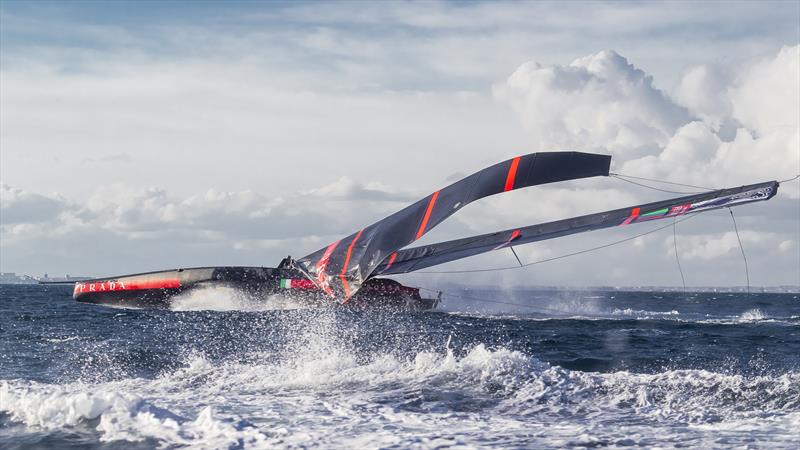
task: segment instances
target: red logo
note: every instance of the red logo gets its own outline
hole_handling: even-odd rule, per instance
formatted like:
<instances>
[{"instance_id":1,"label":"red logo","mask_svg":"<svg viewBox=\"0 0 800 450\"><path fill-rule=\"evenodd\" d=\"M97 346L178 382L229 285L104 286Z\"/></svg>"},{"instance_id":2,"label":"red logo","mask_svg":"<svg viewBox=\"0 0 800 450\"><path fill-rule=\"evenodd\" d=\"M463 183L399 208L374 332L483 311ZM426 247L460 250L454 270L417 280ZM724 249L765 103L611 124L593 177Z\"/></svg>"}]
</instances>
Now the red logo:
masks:
<instances>
[{"instance_id":1,"label":"red logo","mask_svg":"<svg viewBox=\"0 0 800 450\"><path fill-rule=\"evenodd\" d=\"M121 291L155 289L176 289L181 287L180 279L173 279L132 280L125 281L119 280L97 281L82 283L76 283L74 289L73 295L96 292Z\"/></svg>"}]
</instances>

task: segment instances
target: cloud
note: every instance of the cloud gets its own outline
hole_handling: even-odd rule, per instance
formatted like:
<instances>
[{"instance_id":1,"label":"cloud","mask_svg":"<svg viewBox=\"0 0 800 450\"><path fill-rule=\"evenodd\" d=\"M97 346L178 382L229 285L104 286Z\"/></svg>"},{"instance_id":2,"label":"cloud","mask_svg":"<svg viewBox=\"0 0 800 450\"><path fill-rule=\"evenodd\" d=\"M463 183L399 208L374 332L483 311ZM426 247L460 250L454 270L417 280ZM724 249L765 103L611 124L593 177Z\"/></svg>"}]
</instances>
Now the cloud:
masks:
<instances>
[{"instance_id":1,"label":"cloud","mask_svg":"<svg viewBox=\"0 0 800 450\"><path fill-rule=\"evenodd\" d=\"M142 270L176 264L269 264L289 252L299 256L380 218L462 175L518 154L560 148L614 153L614 171L714 187L797 174L796 61L797 43L798 6L789 3L717 5L584 3L568 4L497 2L458 4L443 2L428 4L246 4L167 15L144 9L131 18L110 6L100 15L88 3L41 13L41 9L2 5L0 66L0 178L27 200L3 201L2 265L18 272L84 265L86 272ZM605 179L537 188L470 206L429 235L443 239L596 211L664 197L614 180ZM634 283L663 272L670 257L650 259L644 244L629 252L620 250L600 261L571 261L568 266L536 267L542 283ZM777 200L736 210L763 221L742 220L743 231L770 230L783 242L798 242L797 213L798 184L786 184ZM594 234L530 247L532 253L560 254L563 248L603 239ZM799 263L782 250L771 281L796 278ZM775 249L764 241L752 244L754 256ZM728 231L729 224L695 231L707 234ZM527 282L526 273L508 279ZM615 266L613 274L594 268Z\"/></svg>"},{"instance_id":2,"label":"cloud","mask_svg":"<svg viewBox=\"0 0 800 450\"><path fill-rule=\"evenodd\" d=\"M752 231L741 231L737 239L737 235L733 230L715 235L704 234L679 238L679 248L684 249L679 251L681 258L688 260L699 260L710 261L722 258L738 258L740 250L739 240L740 238L744 249L757 247L762 251L785 251L792 246L792 240L782 240L780 235L776 233ZM673 242L668 238L665 242L665 247L673 248Z\"/></svg>"},{"instance_id":3,"label":"cloud","mask_svg":"<svg viewBox=\"0 0 800 450\"><path fill-rule=\"evenodd\" d=\"M775 56L756 62L742 73L726 74L719 69L706 65L689 69L677 88L676 100L654 86L652 78L613 51L604 51L578 59L567 66L546 66L533 62L524 63L504 83L495 87L495 96L513 108L539 148L589 149L608 152L615 156L614 169L622 173L716 187L774 179L789 178L800 172L800 46L782 48ZM781 194L797 197L797 190L789 189Z\"/></svg>"},{"instance_id":4,"label":"cloud","mask_svg":"<svg viewBox=\"0 0 800 450\"><path fill-rule=\"evenodd\" d=\"M397 202L410 203L425 195L420 193L412 194L401 192L393 192L391 188L377 182L362 184L348 177L344 176L334 182L322 187L300 192L304 195L309 195L319 197L324 200L373 201L392 201Z\"/></svg>"},{"instance_id":5,"label":"cloud","mask_svg":"<svg viewBox=\"0 0 800 450\"><path fill-rule=\"evenodd\" d=\"M136 241L146 240L173 243L182 240L229 242L231 246L240 248L250 244L264 248L272 248L281 243L295 242L291 246L297 251L311 251L316 249L296 244L321 245L358 226L378 219L399 208L396 202L409 196L377 183L362 184L347 180L334 184L285 196L268 196L252 191L220 191L212 188L201 194L179 196L157 187L139 188L118 184L99 187L84 203L78 200L69 201L58 195L47 197L2 184L2 234L4 246L17 247L35 245L40 241L66 241L88 233L114 235L134 246Z\"/></svg>"},{"instance_id":6,"label":"cloud","mask_svg":"<svg viewBox=\"0 0 800 450\"><path fill-rule=\"evenodd\" d=\"M733 107L731 99L727 92L731 75L714 65L704 64L690 68L682 77L674 93L675 100L680 104L686 107L714 129L719 129L725 120L729 118Z\"/></svg>"},{"instance_id":7,"label":"cloud","mask_svg":"<svg viewBox=\"0 0 800 450\"><path fill-rule=\"evenodd\" d=\"M521 122L535 141L537 149L577 149L607 151L626 159L654 154L667 143L676 130L691 118L687 110L671 101L665 94L653 85L653 79L614 51L604 51L575 60L567 66L544 66L533 61L523 64L502 84L495 85L495 97L509 104L519 114Z\"/></svg>"},{"instance_id":8,"label":"cloud","mask_svg":"<svg viewBox=\"0 0 800 450\"><path fill-rule=\"evenodd\" d=\"M749 183L758 180L790 178L800 172L800 46L782 48L774 57L756 63L738 77L733 77L728 88L694 92L695 105L701 108L699 114L708 120L690 122L679 129L658 155L625 161L622 171L660 178L668 177L696 184L718 186ZM736 126L732 139L726 139L719 125L727 122ZM780 194L798 198L798 190L789 185ZM688 71L686 78L697 79L697 69Z\"/></svg>"},{"instance_id":9,"label":"cloud","mask_svg":"<svg viewBox=\"0 0 800 450\"><path fill-rule=\"evenodd\" d=\"M0 225L31 223L39 223L53 220L60 213L69 207L66 201L58 195L46 196L28 192L4 184L0 184L0 220Z\"/></svg>"},{"instance_id":10,"label":"cloud","mask_svg":"<svg viewBox=\"0 0 800 450\"><path fill-rule=\"evenodd\" d=\"M732 86L730 94L733 107L732 116L746 127L759 135L764 136L780 128L794 129L795 133L800 125L800 57L800 45L783 47L774 58L767 59L751 66Z\"/></svg>"},{"instance_id":11,"label":"cloud","mask_svg":"<svg viewBox=\"0 0 800 450\"><path fill-rule=\"evenodd\" d=\"M201 194L180 195L158 187L142 188L119 184L98 187L86 200L74 199L68 200L58 195L45 196L2 184L1 262L4 268L40 264L43 259L67 272L93 275L148 270L166 267L233 264L274 265L287 253L299 257L311 252L357 227L378 219L399 208L396 200L408 196L379 183L362 184L348 179L344 182L282 196L269 196L253 191L225 191L210 189Z\"/></svg>"}]
</instances>

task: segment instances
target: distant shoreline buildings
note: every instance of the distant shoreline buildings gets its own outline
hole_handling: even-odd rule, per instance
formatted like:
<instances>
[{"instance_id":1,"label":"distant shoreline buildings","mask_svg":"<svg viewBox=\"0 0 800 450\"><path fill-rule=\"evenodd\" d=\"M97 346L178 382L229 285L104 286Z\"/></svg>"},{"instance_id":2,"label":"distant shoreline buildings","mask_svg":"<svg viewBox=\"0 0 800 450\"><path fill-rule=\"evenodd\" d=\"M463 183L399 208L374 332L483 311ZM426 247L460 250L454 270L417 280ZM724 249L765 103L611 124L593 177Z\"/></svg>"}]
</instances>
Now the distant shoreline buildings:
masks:
<instances>
[{"instance_id":1,"label":"distant shoreline buildings","mask_svg":"<svg viewBox=\"0 0 800 450\"><path fill-rule=\"evenodd\" d=\"M40 282L67 282L84 280L93 277L74 277L67 274L62 277L50 277L46 272L40 277L22 274L17 274L14 272L0 272L0 284L37 284Z\"/></svg>"}]
</instances>

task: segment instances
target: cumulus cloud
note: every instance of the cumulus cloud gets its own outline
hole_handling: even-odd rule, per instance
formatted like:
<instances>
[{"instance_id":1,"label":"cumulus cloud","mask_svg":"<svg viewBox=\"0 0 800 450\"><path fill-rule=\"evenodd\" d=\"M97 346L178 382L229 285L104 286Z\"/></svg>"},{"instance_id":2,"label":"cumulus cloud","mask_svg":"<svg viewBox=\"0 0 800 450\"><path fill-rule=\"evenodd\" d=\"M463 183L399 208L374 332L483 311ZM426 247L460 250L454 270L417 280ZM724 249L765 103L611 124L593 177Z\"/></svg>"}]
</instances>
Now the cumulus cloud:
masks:
<instances>
[{"instance_id":1,"label":"cumulus cloud","mask_svg":"<svg viewBox=\"0 0 800 450\"><path fill-rule=\"evenodd\" d=\"M653 85L653 79L614 51L604 51L575 60L567 66L544 66L533 61L523 64L502 84L496 85L494 91L497 98L510 104L520 116L522 123L538 143L537 147L542 150L556 148L608 151L625 158L654 154L667 143L676 130L691 118L687 110L671 101L665 94Z\"/></svg>"},{"instance_id":2,"label":"cumulus cloud","mask_svg":"<svg viewBox=\"0 0 800 450\"><path fill-rule=\"evenodd\" d=\"M149 21L125 21L112 14L31 16L5 7L0 72L0 177L12 187L4 188L0 261L7 270L25 271L84 265L86 272L144 270L175 264L271 264L286 253L306 253L383 216L465 174L517 154L556 148L613 153L615 171L713 187L794 176L798 172L797 97L797 47L778 48L797 41L797 6L736 4L722 10L714 5L650 5L644 9L609 3L562 5L493 2L462 5L395 4L387 8L344 4L320 8L294 4L246 11L246 19L226 11L225 21L200 13L190 20L154 14ZM536 188L468 207L425 238L445 239L607 209L662 197L606 179ZM632 283L662 272L670 257L653 257L644 238L627 253L620 248L601 261L573 260L566 266L537 266L538 282L571 283L574 271L582 274L575 283ZM776 252L781 261L772 280L796 279L798 184L782 186L780 199L739 210L771 218L770 222L741 221L746 234L764 228L777 234L774 241L747 241L755 256ZM556 254L571 245L592 246L600 236L586 235L530 247L529 255ZM702 229L705 234L730 230L728 225ZM548 26L530 27L531 17ZM614 266L613 273L594 268Z\"/></svg>"},{"instance_id":3,"label":"cumulus cloud","mask_svg":"<svg viewBox=\"0 0 800 450\"><path fill-rule=\"evenodd\" d=\"M800 173L800 46L782 48L776 56L756 63L733 81L723 90L698 91L694 93L695 105L701 108L699 115L707 119L688 123L681 127L658 155L625 161L622 171L657 177L667 177L697 184L717 186L752 182L761 179L786 179ZM732 139L726 140L720 125L726 122L736 126ZM782 194L798 199L798 190L790 188L782 190ZM689 79L695 78L697 71L692 69L687 75Z\"/></svg>"},{"instance_id":4,"label":"cumulus cloud","mask_svg":"<svg viewBox=\"0 0 800 450\"><path fill-rule=\"evenodd\" d=\"M64 199L57 195L47 196L29 192L0 183L0 226L12 224L31 223L39 223L54 219L60 213L68 207L67 203Z\"/></svg>"},{"instance_id":5,"label":"cumulus cloud","mask_svg":"<svg viewBox=\"0 0 800 450\"><path fill-rule=\"evenodd\" d=\"M717 129L721 128L724 120L731 118L732 102L727 90L730 83L730 74L713 65L703 64L691 68L682 76L674 93L674 97L678 103L685 106L705 122Z\"/></svg>"},{"instance_id":6,"label":"cumulus cloud","mask_svg":"<svg viewBox=\"0 0 800 450\"><path fill-rule=\"evenodd\" d=\"M314 196L324 199L332 200L371 201L391 201L404 202L408 203L417 199L421 196L418 192L416 195L405 192L399 192L389 187L377 182L372 182L364 184L358 182L349 177L344 176L332 183L315 189L301 191L302 194Z\"/></svg>"},{"instance_id":7,"label":"cumulus cloud","mask_svg":"<svg viewBox=\"0 0 800 450\"><path fill-rule=\"evenodd\" d=\"M727 258L732 256L738 259L740 250L739 238L744 248L758 248L772 252L779 251L784 251L791 247L792 240L782 240L780 234L747 230L740 232L738 237L734 230L715 235L696 235L680 238L680 248L686 250L679 250L680 257L687 260L716 260L723 257ZM673 249L673 243L671 239L667 239L664 246Z\"/></svg>"},{"instance_id":8,"label":"cumulus cloud","mask_svg":"<svg viewBox=\"0 0 800 450\"><path fill-rule=\"evenodd\" d=\"M127 240L172 238L177 234L186 237L229 241L241 247L245 241L268 247L282 240L304 241L313 244L321 239L331 239L369 221L375 220L396 208L397 198L406 198L406 194L394 192L379 184L363 184L348 181L283 196L268 196L252 191L220 191L212 188L199 195L180 196L159 187L138 188L120 184L99 187L86 201L69 201L57 195L47 197L2 184L2 208L4 245L53 238L68 239L70 234L90 232L108 232Z\"/></svg>"},{"instance_id":9,"label":"cumulus cloud","mask_svg":"<svg viewBox=\"0 0 800 450\"><path fill-rule=\"evenodd\" d=\"M724 73L721 68L705 65L689 68L676 89L675 99L654 86L652 78L615 52L605 51L577 59L567 66L546 66L533 62L522 64L505 83L495 86L495 96L516 110L521 121L540 148L578 148L609 152L615 156L615 169L624 173L714 187L773 179L789 178L800 172L800 46L783 47L775 56L754 63L740 73ZM789 189L784 193L797 197L797 190Z\"/></svg>"}]
</instances>

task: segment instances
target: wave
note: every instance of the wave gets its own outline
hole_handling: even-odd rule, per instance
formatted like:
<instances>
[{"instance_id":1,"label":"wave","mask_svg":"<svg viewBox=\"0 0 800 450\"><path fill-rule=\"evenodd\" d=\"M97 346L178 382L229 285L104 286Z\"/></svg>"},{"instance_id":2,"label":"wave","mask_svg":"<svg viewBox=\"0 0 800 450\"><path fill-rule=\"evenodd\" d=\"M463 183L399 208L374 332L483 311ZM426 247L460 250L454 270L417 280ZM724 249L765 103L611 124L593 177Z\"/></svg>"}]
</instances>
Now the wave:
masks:
<instances>
[{"instance_id":1,"label":"wave","mask_svg":"<svg viewBox=\"0 0 800 450\"><path fill-rule=\"evenodd\" d=\"M767 319L767 315L764 312L757 308L755 308L750 310L746 311L739 316L739 321L744 322L750 322L761 321Z\"/></svg>"},{"instance_id":2,"label":"wave","mask_svg":"<svg viewBox=\"0 0 800 450\"><path fill-rule=\"evenodd\" d=\"M654 317L677 316L680 314L677 310L665 311L659 311L637 310L629 308L621 309L617 309L619 308L613 310L611 314L614 316L630 316L644 319Z\"/></svg>"},{"instance_id":3,"label":"wave","mask_svg":"<svg viewBox=\"0 0 800 450\"><path fill-rule=\"evenodd\" d=\"M407 357L384 352L362 356L327 338L324 323L320 332L301 334L282 360L271 354L250 353L244 360L212 362L201 354L188 355L185 366L152 379L132 378L108 382L49 384L18 380L0 381L0 410L32 430L68 430L89 424L103 441L137 441L152 439L166 445L185 445L220 448L231 447L317 446L324 447L429 446L453 433L463 445L586 445L599 442L622 446L627 438L644 445L648 442L635 437L674 433L676 440L688 425L711 440L729 425L771 417L771 432L778 438L794 435L800 409L800 374L792 372L776 376L745 377L698 370L673 370L655 374L577 372L554 366L521 352L479 344L457 355L449 349L417 352ZM612 419L631 424L622 438L601 424Z\"/></svg>"},{"instance_id":4,"label":"wave","mask_svg":"<svg viewBox=\"0 0 800 450\"><path fill-rule=\"evenodd\" d=\"M252 444L266 441L266 436L253 426L215 417L214 408L205 406L193 420L184 418L165 409L156 407L138 395L113 386L48 385L31 382L15 382L3 381L0 385L0 410L10 414L11 418L35 429L53 430L74 427L89 421L98 421L95 430L99 432L101 441L139 441L151 439L175 445L189 445L201 442L208 448L225 448L233 445Z\"/></svg>"}]
</instances>

